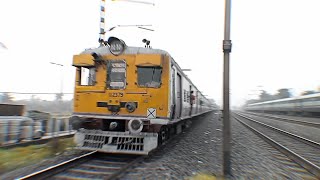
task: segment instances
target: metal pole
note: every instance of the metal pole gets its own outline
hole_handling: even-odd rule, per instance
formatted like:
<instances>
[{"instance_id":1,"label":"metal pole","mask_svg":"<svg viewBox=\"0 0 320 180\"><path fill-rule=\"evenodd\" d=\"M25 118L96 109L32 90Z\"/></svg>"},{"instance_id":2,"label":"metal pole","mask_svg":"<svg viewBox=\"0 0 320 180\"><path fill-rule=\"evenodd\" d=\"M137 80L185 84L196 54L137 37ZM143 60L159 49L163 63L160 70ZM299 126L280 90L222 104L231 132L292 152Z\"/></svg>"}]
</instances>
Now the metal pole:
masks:
<instances>
[{"instance_id":1,"label":"metal pole","mask_svg":"<svg viewBox=\"0 0 320 180\"><path fill-rule=\"evenodd\" d=\"M63 94L63 66L61 66L60 73L60 91L62 97Z\"/></svg>"},{"instance_id":2,"label":"metal pole","mask_svg":"<svg viewBox=\"0 0 320 180\"><path fill-rule=\"evenodd\" d=\"M60 72L60 89L61 101L62 103L63 89L63 69L64 65L57 63L51 62L49 63L57 66L60 66L61 67Z\"/></svg>"},{"instance_id":3,"label":"metal pole","mask_svg":"<svg viewBox=\"0 0 320 180\"><path fill-rule=\"evenodd\" d=\"M100 46L104 46L105 34L105 3L106 5L105 0L101 0L100 3L100 33L99 33L100 35L99 40Z\"/></svg>"},{"instance_id":4,"label":"metal pole","mask_svg":"<svg viewBox=\"0 0 320 180\"><path fill-rule=\"evenodd\" d=\"M229 102L229 90L230 92L229 85L229 55L231 52L232 44L230 38L230 27L231 5L231 0L226 0L225 3L225 27L223 44L224 60L224 66L223 87L223 174L226 175L231 175L231 160L230 162L231 154L231 143L230 145L231 138L230 121Z\"/></svg>"},{"instance_id":5,"label":"metal pole","mask_svg":"<svg viewBox=\"0 0 320 180\"><path fill-rule=\"evenodd\" d=\"M60 92L62 96L63 90L63 67L64 65L58 63L50 62L50 64L56 65L61 67L60 72Z\"/></svg>"}]
</instances>

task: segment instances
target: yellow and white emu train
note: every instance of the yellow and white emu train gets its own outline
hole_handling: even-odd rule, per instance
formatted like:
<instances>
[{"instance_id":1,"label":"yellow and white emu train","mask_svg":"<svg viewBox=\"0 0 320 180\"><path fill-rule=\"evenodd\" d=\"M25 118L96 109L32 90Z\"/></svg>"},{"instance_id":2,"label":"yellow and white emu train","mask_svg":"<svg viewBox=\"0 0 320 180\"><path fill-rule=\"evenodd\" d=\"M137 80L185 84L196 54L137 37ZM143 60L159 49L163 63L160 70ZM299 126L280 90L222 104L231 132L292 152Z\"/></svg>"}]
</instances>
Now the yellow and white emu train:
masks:
<instances>
[{"instance_id":1,"label":"yellow and white emu train","mask_svg":"<svg viewBox=\"0 0 320 180\"><path fill-rule=\"evenodd\" d=\"M181 132L181 128L186 124L186 119L206 113L214 109L213 103L207 99L203 95L183 72L176 62L166 51L142 47L132 47L128 46L121 40L114 37L110 37L105 46L86 50L73 58L73 64L76 68L76 73L74 103L74 111L71 119L73 128L78 130L75 136L75 141L79 149L86 150L97 150L101 152L114 153L141 154L147 154L168 138L170 134Z\"/></svg>"}]
</instances>

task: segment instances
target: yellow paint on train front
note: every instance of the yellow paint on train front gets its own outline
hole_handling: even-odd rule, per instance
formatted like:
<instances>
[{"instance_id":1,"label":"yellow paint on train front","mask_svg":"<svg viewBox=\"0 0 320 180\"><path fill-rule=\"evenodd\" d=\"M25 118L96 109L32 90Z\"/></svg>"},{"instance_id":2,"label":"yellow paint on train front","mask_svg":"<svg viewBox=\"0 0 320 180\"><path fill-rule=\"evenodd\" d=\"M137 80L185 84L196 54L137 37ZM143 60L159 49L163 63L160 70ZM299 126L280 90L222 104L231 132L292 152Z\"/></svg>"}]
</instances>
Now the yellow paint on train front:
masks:
<instances>
[{"instance_id":1,"label":"yellow paint on train front","mask_svg":"<svg viewBox=\"0 0 320 180\"><path fill-rule=\"evenodd\" d=\"M83 67L87 67L94 66L94 63L92 55L88 54L82 54L80 55L74 55L73 58L73 65L81 66Z\"/></svg>"},{"instance_id":2,"label":"yellow paint on train front","mask_svg":"<svg viewBox=\"0 0 320 180\"><path fill-rule=\"evenodd\" d=\"M126 81L127 83L125 89L121 90L109 90L106 85L107 69L105 63L101 63L96 70L96 83L92 86L79 86L80 78L80 68L78 65L77 70L75 91L74 104L74 112L77 113L107 115L113 115L106 107L97 107L97 102L106 102L110 105L120 105L120 102L138 102L138 107L134 112L130 113L125 108L121 108L118 114L128 116L137 116L146 117L147 113L147 108L156 108L157 117L165 118L169 116L168 110L169 102L169 87L170 83L169 78L169 58L170 57L158 54L139 54L135 55L122 55L116 56L110 55L102 56L103 61L116 60L125 60L127 65L126 70ZM158 66L162 67L161 84L160 88L154 88L138 87L137 83L138 79L137 74L137 66ZM74 57L74 65L81 64L93 64L87 59L93 58L86 55L79 55Z\"/></svg>"}]
</instances>

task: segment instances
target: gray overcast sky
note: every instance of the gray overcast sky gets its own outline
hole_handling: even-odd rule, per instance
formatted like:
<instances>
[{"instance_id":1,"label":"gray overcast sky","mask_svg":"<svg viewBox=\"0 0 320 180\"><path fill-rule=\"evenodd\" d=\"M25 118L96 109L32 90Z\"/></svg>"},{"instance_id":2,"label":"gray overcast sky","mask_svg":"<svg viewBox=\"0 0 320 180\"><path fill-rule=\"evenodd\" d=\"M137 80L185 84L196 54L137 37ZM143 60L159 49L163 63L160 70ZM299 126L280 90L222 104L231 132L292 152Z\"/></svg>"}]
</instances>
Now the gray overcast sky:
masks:
<instances>
[{"instance_id":1,"label":"gray overcast sky","mask_svg":"<svg viewBox=\"0 0 320 180\"><path fill-rule=\"evenodd\" d=\"M233 50L231 54L231 98L233 105L242 103L260 88L274 94L278 88L292 88L295 95L304 90L314 90L320 86L318 42L320 41L319 10L320 0L232 0L232 14L231 37L233 44ZM66 65L63 69L64 92L72 92L74 85L74 69L71 65L73 55L79 53L86 48L98 46L99 19L100 0L61 0L51 1L41 0L17 1L0 0L0 41L7 46L8 50L0 49L1 70L0 75L0 91L39 92L60 92L60 74L59 67L49 64L50 61ZM223 60L222 45L224 25L224 0L204 0L190 1L154 0L155 6L125 2L117 2L106 0L106 28L121 24L153 24L154 33L133 28L116 29L107 35L122 38L127 45L142 46L141 39L146 38L150 39L153 48L164 49L170 53L182 68L191 68L192 72L186 72L192 81L206 94L220 102L222 101L222 70Z\"/></svg>"}]
</instances>

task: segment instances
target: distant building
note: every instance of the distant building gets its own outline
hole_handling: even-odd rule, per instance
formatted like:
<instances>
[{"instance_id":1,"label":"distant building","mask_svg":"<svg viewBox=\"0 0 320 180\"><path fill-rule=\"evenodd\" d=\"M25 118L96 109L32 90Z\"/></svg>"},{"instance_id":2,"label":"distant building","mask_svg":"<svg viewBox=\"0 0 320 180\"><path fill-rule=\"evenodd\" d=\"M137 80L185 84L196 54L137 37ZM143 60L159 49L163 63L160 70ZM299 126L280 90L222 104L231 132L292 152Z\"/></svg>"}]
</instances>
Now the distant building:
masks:
<instances>
[{"instance_id":1,"label":"distant building","mask_svg":"<svg viewBox=\"0 0 320 180\"><path fill-rule=\"evenodd\" d=\"M25 108L25 106L24 105L12 104L0 104L0 116L23 116Z\"/></svg>"}]
</instances>

